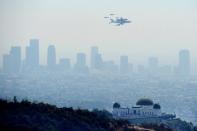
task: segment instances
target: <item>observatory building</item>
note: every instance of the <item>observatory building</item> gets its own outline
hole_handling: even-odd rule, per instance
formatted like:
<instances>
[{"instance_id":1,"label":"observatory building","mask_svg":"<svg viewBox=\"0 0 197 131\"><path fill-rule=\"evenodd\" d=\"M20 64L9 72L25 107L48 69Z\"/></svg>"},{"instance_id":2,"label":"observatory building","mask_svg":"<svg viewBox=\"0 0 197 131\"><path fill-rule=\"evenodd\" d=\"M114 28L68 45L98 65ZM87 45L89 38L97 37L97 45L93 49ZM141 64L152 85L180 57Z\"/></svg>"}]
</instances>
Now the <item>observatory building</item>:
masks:
<instances>
[{"instance_id":1,"label":"observatory building","mask_svg":"<svg viewBox=\"0 0 197 131\"><path fill-rule=\"evenodd\" d=\"M159 103L154 103L151 99L143 98L141 99L139 99L136 103L136 105L130 108L126 107L128 108L120 107L122 106L118 103L114 103L113 108L112 114L115 119L122 119L127 120L133 123L157 123L163 121L172 119L176 117L176 115L163 113L161 111L161 107Z\"/></svg>"}]
</instances>

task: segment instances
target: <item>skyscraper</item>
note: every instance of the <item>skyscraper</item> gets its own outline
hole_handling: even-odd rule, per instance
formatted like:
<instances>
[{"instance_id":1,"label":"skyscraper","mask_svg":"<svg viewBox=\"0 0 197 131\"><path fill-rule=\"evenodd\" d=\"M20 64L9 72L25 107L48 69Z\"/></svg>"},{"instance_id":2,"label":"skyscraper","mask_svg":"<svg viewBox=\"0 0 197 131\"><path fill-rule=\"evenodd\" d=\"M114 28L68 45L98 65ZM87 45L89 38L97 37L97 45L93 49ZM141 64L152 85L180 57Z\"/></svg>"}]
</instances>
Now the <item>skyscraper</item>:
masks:
<instances>
[{"instance_id":1,"label":"skyscraper","mask_svg":"<svg viewBox=\"0 0 197 131\"><path fill-rule=\"evenodd\" d=\"M151 75L155 75L158 74L158 70L159 66L158 68L159 61L157 57L150 57L148 60L148 70Z\"/></svg>"},{"instance_id":2,"label":"skyscraper","mask_svg":"<svg viewBox=\"0 0 197 131\"><path fill-rule=\"evenodd\" d=\"M91 47L91 68L95 68L96 66L96 57L98 53L98 47L94 46L95 47Z\"/></svg>"},{"instance_id":3,"label":"skyscraper","mask_svg":"<svg viewBox=\"0 0 197 131\"><path fill-rule=\"evenodd\" d=\"M62 59L60 59L59 66L62 71L67 70L69 70L71 68L70 59L64 58Z\"/></svg>"},{"instance_id":4,"label":"skyscraper","mask_svg":"<svg viewBox=\"0 0 197 131\"><path fill-rule=\"evenodd\" d=\"M86 64L86 55L83 53L78 53L77 55L77 59L76 63L74 67L74 70L78 73L87 73L88 72L88 68Z\"/></svg>"},{"instance_id":5,"label":"skyscraper","mask_svg":"<svg viewBox=\"0 0 197 131\"><path fill-rule=\"evenodd\" d=\"M54 45L50 45L48 48L47 59L47 64L50 69L54 69L56 65L56 55L55 46Z\"/></svg>"},{"instance_id":6,"label":"skyscraper","mask_svg":"<svg viewBox=\"0 0 197 131\"><path fill-rule=\"evenodd\" d=\"M13 67L13 72L19 73L18 72L20 71L21 63L21 47L12 47L10 52L12 64L14 65L12 65Z\"/></svg>"},{"instance_id":7,"label":"skyscraper","mask_svg":"<svg viewBox=\"0 0 197 131\"><path fill-rule=\"evenodd\" d=\"M9 54L5 54L4 56L3 54L3 72L6 73L11 73L11 64L12 66L10 55Z\"/></svg>"},{"instance_id":8,"label":"skyscraper","mask_svg":"<svg viewBox=\"0 0 197 131\"><path fill-rule=\"evenodd\" d=\"M120 56L120 73L124 74L129 73L129 67L128 56Z\"/></svg>"},{"instance_id":9,"label":"skyscraper","mask_svg":"<svg viewBox=\"0 0 197 131\"><path fill-rule=\"evenodd\" d=\"M179 67L178 65L179 69L178 67L180 75L184 76L188 76L190 73L190 54L189 50L183 49L185 50L181 50L179 53Z\"/></svg>"},{"instance_id":10,"label":"skyscraper","mask_svg":"<svg viewBox=\"0 0 197 131\"><path fill-rule=\"evenodd\" d=\"M3 56L3 71L6 73L19 73L21 66L21 48L17 46L13 47L11 47L11 49L9 53L9 54Z\"/></svg>"},{"instance_id":11,"label":"skyscraper","mask_svg":"<svg viewBox=\"0 0 197 131\"><path fill-rule=\"evenodd\" d=\"M25 62L27 67L34 68L39 66L39 40L37 39L31 39L30 41L30 45L26 47L26 58Z\"/></svg>"},{"instance_id":12,"label":"skyscraper","mask_svg":"<svg viewBox=\"0 0 197 131\"><path fill-rule=\"evenodd\" d=\"M81 67L86 66L86 55L83 53L78 53L77 56L77 60L76 64Z\"/></svg>"},{"instance_id":13,"label":"skyscraper","mask_svg":"<svg viewBox=\"0 0 197 131\"><path fill-rule=\"evenodd\" d=\"M94 46L95 47L91 47L91 68L94 69L101 69L102 67L102 65L103 63L101 54L99 54L99 50L98 47Z\"/></svg>"}]
</instances>

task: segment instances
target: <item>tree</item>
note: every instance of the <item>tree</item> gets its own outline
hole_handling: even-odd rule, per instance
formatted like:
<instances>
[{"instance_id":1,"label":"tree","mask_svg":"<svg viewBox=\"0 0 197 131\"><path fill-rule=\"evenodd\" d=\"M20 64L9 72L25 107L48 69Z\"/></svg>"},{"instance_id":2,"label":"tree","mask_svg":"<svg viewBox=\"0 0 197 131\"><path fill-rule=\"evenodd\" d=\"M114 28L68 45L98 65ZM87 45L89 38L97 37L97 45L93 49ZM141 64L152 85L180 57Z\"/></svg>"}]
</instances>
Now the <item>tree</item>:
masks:
<instances>
[{"instance_id":1,"label":"tree","mask_svg":"<svg viewBox=\"0 0 197 131\"><path fill-rule=\"evenodd\" d=\"M14 103L17 103L18 102L16 97L15 95L13 99Z\"/></svg>"}]
</instances>

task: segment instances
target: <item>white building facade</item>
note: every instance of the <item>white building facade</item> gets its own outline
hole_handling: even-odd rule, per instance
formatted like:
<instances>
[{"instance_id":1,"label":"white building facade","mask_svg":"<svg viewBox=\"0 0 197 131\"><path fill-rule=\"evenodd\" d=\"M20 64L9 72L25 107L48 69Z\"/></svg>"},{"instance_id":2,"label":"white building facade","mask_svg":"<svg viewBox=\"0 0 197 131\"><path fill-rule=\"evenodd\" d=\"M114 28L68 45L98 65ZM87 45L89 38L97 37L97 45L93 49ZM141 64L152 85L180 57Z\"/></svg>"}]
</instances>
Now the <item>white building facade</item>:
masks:
<instances>
[{"instance_id":1,"label":"white building facade","mask_svg":"<svg viewBox=\"0 0 197 131\"><path fill-rule=\"evenodd\" d=\"M154 104L152 100L143 98L137 101L136 105L130 108L125 108L121 107L119 103L115 103L113 106L113 110L112 113L114 118L117 119L134 120L140 120L138 119L145 120L143 119L150 120L156 120L171 119L175 118L175 115L167 114L161 112L161 106L158 104Z\"/></svg>"}]
</instances>

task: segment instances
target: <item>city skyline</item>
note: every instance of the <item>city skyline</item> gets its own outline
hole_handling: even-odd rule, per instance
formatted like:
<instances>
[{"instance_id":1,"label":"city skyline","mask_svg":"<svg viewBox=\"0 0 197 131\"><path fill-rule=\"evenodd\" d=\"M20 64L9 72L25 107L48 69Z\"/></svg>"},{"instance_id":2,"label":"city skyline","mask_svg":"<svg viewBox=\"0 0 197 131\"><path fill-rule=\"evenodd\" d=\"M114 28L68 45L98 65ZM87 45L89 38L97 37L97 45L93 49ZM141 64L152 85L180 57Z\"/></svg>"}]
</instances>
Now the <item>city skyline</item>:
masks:
<instances>
[{"instance_id":1,"label":"city skyline","mask_svg":"<svg viewBox=\"0 0 197 131\"><path fill-rule=\"evenodd\" d=\"M55 48L55 61L58 62L57 60L65 58L75 59L75 54L79 53L83 53L87 54L88 59L87 60L88 65L91 67L92 65L91 61L90 63L91 57L91 48L98 48L96 49L100 51L97 51L98 56L99 55L101 55L101 53L103 53L103 49L101 49L98 45L94 45L87 48L85 51L78 49L79 50L78 52L76 51L72 53L72 57L70 57L70 55L65 56L66 52L67 49L65 47L65 54L62 56L56 55L59 54L57 50L57 46L54 45L56 44L48 44L48 46L43 50L44 49L40 47L42 44L39 39L34 38L29 40L30 44L32 40L34 41L35 40L39 41L38 44L39 42L39 63L42 65L47 65L48 59L48 48L52 46L52 48ZM119 57L122 56L131 56L128 59L130 62L132 56L128 55L127 53L120 53L116 54L117 58L111 57L105 57L109 54L112 54L108 52L106 54L102 56L102 59L105 58L105 60L113 60L115 63L119 63ZM159 57L155 55L147 55L144 59L143 63L137 63L133 62L136 64L146 64L148 66L149 63L146 61L150 58L159 58L160 63L167 64L177 65L179 62L177 58L176 61L178 62L166 63L164 62L166 61L161 61L160 57ZM21 57L24 61L27 56L28 41L24 48L23 47L16 44L17 45L12 45L7 52L9 52L11 47L20 47L21 49ZM176 53L182 50L187 50L192 54L191 50L187 48L181 48L176 51L174 56L172 56L172 58L174 57L176 58L179 53ZM195 61L190 61L191 63L195 63ZM74 63L77 61L75 60L71 62ZM40 55L41 54L43 54L43 52L46 54L42 55ZM192 60L192 55L190 55L190 56ZM1 55L8 54L6 53L5 53ZM44 58L44 63L43 60L43 56ZM2 62L1 65L2 67ZM50 41L49 43L51 43ZM167 52L166 53L167 55Z\"/></svg>"},{"instance_id":2,"label":"city skyline","mask_svg":"<svg viewBox=\"0 0 197 131\"><path fill-rule=\"evenodd\" d=\"M11 45L22 46L22 55L24 58L24 47L27 45L29 38L36 38L40 39L40 50L42 50L40 57L40 62L44 64L47 62L45 56L49 44L55 44L57 52L57 57L70 57L73 61L75 57L74 53L80 52L89 53L89 47L97 45L102 52L101 53L106 55L102 58L106 60L112 59L117 62L120 55L128 55L131 62L144 64L148 57L152 57L156 56L160 58L160 63L177 64L178 62L176 57L178 51L185 48L190 50L191 54L191 60L197 60L197 54L196 47L197 39L195 34L197 34L197 28L196 24L197 16L196 0L167 0L163 1L153 0L140 0L142 1L127 0L123 1L119 0L85 0L81 1L75 0L70 1L66 0L58 0L54 1L42 0L43 1L37 0L32 1L30 0L2 0L0 3L0 16L1 20L0 25L0 47L1 45L0 55L7 53ZM116 27L109 25L104 18L111 13L115 13L119 16L125 17L132 21L132 23L121 27ZM192 61L192 66L197 67L197 61ZM2 58L0 58L0 63L2 66Z\"/></svg>"},{"instance_id":3,"label":"city skyline","mask_svg":"<svg viewBox=\"0 0 197 131\"><path fill-rule=\"evenodd\" d=\"M178 58L178 63L177 65L169 64L171 65L166 64L164 65L160 64L160 59L156 56L147 58L147 62L145 65L141 65L132 63L132 61L129 61L129 56L125 55L123 55L119 56L119 62L117 63L113 60L103 60L103 57L105 54L100 53L99 47L95 46L91 47L90 48L89 54L81 52L76 53L76 58L75 56L76 62L74 63L69 62L73 59L67 57L63 58L63 57L60 58L56 57L56 48L54 45L50 44L47 49L47 53L45 56L47 60L46 66L51 70L59 70L61 69L63 71L72 67L75 71L80 72L80 71L89 72L89 69L103 70L106 71L108 70L113 71L119 70L119 72L125 74L129 74L134 71L134 67L139 69L137 71L138 73L143 70L147 70L149 74L159 74L157 73L161 71L162 68L164 74L165 71L171 73L173 72L181 76L188 76L190 75L191 67L191 60L190 51L186 49L183 49L179 51ZM19 46L12 46L9 53L3 55L3 71L9 73L11 72L16 73L20 71L21 70L25 71L23 70L29 71L27 70L35 69L39 67L39 65L44 65L40 63L39 62L40 57L39 55L41 51L40 52L39 46L40 44L38 39L30 39L29 41L29 45L26 46L25 51L25 57L26 58L22 59L21 54L21 47ZM87 62L88 60L87 56L89 55L90 59L90 62ZM15 65L15 67L12 66Z\"/></svg>"}]
</instances>

